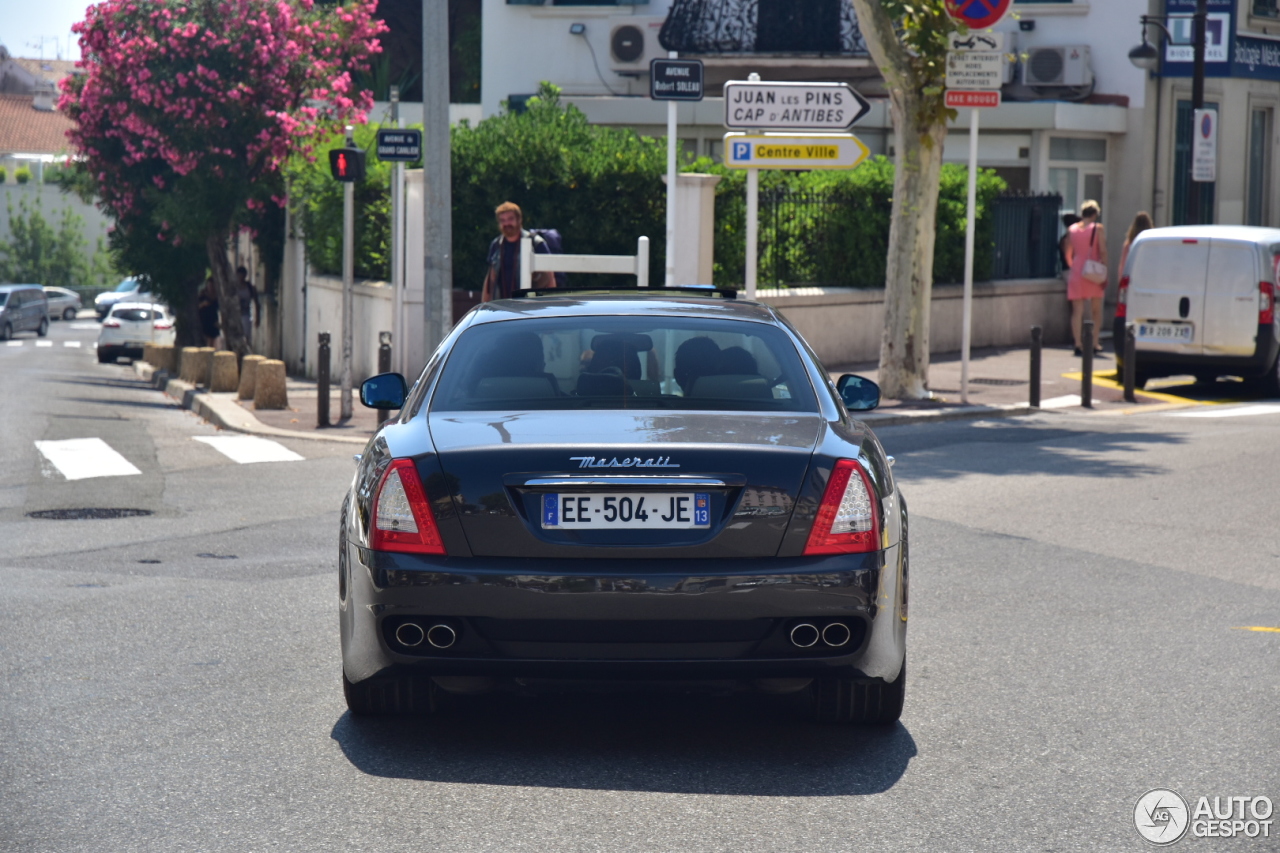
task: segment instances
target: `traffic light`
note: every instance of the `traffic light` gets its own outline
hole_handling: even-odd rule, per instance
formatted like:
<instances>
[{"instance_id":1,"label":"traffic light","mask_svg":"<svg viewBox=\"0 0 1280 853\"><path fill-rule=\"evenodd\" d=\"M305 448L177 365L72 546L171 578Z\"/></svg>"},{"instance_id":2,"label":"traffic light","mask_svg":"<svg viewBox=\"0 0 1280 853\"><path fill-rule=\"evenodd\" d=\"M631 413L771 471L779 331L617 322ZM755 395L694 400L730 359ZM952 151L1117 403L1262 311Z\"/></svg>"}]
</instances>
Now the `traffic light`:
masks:
<instances>
[{"instance_id":1,"label":"traffic light","mask_svg":"<svg viewBox=\"0 0 1280 853\"><path fill-rule=\"evenodd\" d=\"M329 150L329 157L331 172L334 179L343 182L354 182L362 180L366 173L366 152L362 149L355 146Z\"/></svg>"}]
</instances>

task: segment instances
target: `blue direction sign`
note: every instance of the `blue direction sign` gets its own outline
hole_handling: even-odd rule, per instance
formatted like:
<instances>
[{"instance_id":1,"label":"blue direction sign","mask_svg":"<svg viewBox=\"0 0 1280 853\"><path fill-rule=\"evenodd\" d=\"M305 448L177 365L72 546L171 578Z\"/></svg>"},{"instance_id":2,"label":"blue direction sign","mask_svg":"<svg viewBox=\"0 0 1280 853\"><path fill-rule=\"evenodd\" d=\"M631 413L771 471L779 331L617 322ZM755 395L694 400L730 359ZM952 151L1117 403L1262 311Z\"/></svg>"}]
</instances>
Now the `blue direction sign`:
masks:
<instances>
[{"instance_id":1,"label":"blue direction sign","mask_svg":"<svg viewBox=\"0 0 1280 853\"><path fill-rule=\"evenodd\" d=\"M379 159L383 161L395 161L412 162L422 158L422 131L414 129L380 129L377 133L377 141L376 152Z\"/></svg>"},{"instance_id":2,"label":"blue direction sign","mask_svg":"<svg viewBox=\"0 0 1280 853\"><path fill-rule=\"evenodd\" d=\"M699 60L652 59L650 66L650 97L655 100L672 100L701 101L704 95L703 76L703 63Z\"/></svg>"},{"instance_id":3,"label":"blue direction sign","mask_svg":"<svg viewBox=\"0 0 1280 853\"><path fill-rule=\"evenodd\" d=\"M971 29L986 29L992 27L1002 19L1009 10L1012 0L946 0L947 11L953 18L965 24Z\"/></svg>"}]
</instances>

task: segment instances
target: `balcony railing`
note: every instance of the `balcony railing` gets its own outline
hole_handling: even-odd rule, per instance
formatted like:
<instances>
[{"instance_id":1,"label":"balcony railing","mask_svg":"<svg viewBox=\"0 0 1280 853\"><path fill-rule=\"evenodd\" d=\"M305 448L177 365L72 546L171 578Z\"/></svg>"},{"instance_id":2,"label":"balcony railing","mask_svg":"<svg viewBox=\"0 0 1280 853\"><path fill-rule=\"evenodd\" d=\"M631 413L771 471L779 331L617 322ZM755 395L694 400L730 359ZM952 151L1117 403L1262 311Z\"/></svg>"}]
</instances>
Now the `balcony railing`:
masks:
<instances>
[{"instance_id":1,"label":"balcony railing","mask_svg":"<svg viewBox=\"0 0 1280 853\"><path fill-rule=\"evenodd\" d=\"M866 56L867 48L848 0L674 0L659 37L663 48L691 54L796 54Z\"/></svg>"}]
</instances>

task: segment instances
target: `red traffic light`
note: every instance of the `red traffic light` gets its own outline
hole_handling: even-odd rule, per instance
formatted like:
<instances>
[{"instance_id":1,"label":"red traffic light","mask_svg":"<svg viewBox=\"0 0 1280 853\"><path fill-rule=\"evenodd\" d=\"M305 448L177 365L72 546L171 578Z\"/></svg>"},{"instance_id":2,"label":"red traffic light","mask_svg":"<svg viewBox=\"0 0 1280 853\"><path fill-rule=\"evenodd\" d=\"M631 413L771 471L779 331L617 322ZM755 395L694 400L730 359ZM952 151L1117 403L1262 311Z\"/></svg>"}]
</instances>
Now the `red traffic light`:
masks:
<instances>
[{"instance_id":1,"label":"red traffic light","mask_svg":"<svg viewBox=\"0 0 1280 853\"><path fill-rule=\"evenodd\" d=\"M366 153L362 148L343 148L329 150L329 158L332 177L336 180L343 182L354 182L364 179L366 172Z\"/></svg>"}]
</instances>

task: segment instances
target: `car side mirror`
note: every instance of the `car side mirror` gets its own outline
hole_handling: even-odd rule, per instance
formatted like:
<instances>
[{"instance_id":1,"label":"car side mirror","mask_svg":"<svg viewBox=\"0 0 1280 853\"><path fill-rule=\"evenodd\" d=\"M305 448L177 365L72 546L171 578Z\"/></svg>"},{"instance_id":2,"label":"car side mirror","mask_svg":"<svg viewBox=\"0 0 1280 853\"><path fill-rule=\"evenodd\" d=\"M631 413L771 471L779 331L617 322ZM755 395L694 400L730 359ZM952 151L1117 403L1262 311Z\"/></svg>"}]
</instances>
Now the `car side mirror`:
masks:
<instances>
[{"instance_id":1,"label":"car side mirror","mask_svg":"<svg viewBox=\"0 0 1280 853\"><path fill-rule=\"evenodd\" d=\"M378 374L364 381L360 389L360 400L364 406L375 409L398 410L402 408L407 397L408 389L405 378L399 373Z\"/></svg>"},{"instance_id":2,"label":"car side mirror","mask_svg":"<svg viewBox=\"0 0 1280 853\"><path fill-rule=\"evenodd\" d=\"M873 381L854 374L843 374L837 382L837 388L846 407L850 411L872 411L880 405L880 387Z\"/></svg>"}]
</instances>

